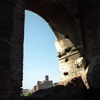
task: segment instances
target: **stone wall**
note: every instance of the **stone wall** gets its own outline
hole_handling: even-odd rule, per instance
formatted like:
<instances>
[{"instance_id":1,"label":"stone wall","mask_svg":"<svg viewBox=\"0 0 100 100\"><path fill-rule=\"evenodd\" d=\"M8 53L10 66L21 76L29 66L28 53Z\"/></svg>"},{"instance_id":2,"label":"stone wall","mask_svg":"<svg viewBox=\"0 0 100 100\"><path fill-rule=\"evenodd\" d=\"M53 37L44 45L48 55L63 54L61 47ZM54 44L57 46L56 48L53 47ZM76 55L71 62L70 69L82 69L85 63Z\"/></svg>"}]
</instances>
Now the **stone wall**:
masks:
<instances>
[{"instance_id":1,"label":"stone wall","mask_svg":"<svg viewBox=\"0 0 100 100\"><path fill-rule=\"evenodd\" d=\"M0 2L0 44L1 42L0 47L0 96L4 97L13 96L19 96L22 84L22 80L23 62L23 42L24 24L24 9L23 7L24 3L20 0L12 1L14 0L4 0Z\"/></svg>"},{"instance_id":2,"label":"stone wall","mask_svg":"<svg viewBox=\"0 0 100 100\"><path fill-rule=\"evenodd\" d=\"M64 76L62 76L63 80L67 80L74 77L81 76L81 77L86 85L88 84L90 88L100 88L100 73L99 75L100 69L100 33L99 35L100 29L100 1L98 0L54 0L48 1L50 0L43 0L41 3L41 0L15 0L17 1L11 0L2 0L4 1L0 1L0 52L0 96L4 97L11 96L19 96L21 91L22 82L23 66L23 53L24 21L24 10L26 9L35 12L45 19L53 30L56 37L56 41L55 44L58 52L57 56L59 57L59 63L61 71Z\"/></svg>"},{"instance_id":3,"label":"stone wall","mask_svg":"<svg viewBox=\"0 0 100 100\"><path fill-rule=\"evenodd\" d=\"M100 88L100 84L99 86L100 80L100 73L99 75L100 69L100 11L99 13L100 9L100 1L96 0L95 1L93 0L87 0L89 1L85 0L85 1L82 0L82 2L80 2L81 15L81 19L83 28L83 34L85 35L83 35L85 47L86 54L85 52L85 57L87 61L88 65L87 67L88 67L87 79L90 87L93 88Z\"/></svg>"}]
</instances>

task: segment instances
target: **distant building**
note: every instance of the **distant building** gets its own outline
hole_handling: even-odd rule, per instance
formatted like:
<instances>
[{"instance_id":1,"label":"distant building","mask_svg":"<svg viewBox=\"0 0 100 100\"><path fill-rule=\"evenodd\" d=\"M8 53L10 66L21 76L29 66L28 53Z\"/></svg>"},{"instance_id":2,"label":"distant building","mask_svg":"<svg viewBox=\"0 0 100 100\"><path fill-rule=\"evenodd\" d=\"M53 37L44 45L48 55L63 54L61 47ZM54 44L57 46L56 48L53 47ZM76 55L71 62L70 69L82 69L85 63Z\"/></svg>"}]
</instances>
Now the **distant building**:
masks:
<instances>
[{"instance_id":1,"label":"distant building","mask_svg":"<svg viewBox=\"0 0 100 100\"><path fill-rule=\"evenodd\" d=\"M53 82L51 81L49 81L49 76L47 75L46 74L45 79L43 82L39 81L36 82L38 83L34 86L33 91L34 92L35 92L41 89L45 89L49 88L53 86Z\"/></svg>"}]
</instances>

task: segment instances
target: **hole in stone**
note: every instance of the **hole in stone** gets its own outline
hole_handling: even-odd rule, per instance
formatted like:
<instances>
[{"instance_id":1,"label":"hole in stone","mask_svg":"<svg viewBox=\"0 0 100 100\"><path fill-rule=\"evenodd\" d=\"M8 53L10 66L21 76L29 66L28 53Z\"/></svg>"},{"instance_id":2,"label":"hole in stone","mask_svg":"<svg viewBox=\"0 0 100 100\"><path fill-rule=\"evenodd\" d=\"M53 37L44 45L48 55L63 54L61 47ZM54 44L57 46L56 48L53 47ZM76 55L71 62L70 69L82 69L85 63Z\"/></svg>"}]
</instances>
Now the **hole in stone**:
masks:
<instances>
[{"instance_id":1,"label":"hole in stone","mask_svg":"<svg viewBox=\"0 0 100 100\"><path fill-rule=\"evenodd\" d=\"M62 56L59 51L57 54L57 57L61 58L60 57Z\"/></svg>"},{"instance_id":2,"label":"hole in stone","mask_svg":"<svg viewBox=\"0 0 100 100\"><path fill-rule=\"evenodd\" d=\"M79 68L81 67L77 65L77 68Z\"/></svg>"},{"instance_id":3,"label":"hole in stone","mask_svg":"<svg viewBox=\"0 0 100 100\"><path fill-rule=\"evenodd\" d=\"M65 38L69 39L69 36L67 35L65 35Z\"/></svg>"},{"instance_id":4,"label":"hole in stone","mask_svg":"<svg viewBox=\"0 0 100 100\"><path fill-rule=\"evenodd\" d=\"M67 47L69 48L65 49L65 52L69 52L71 49L71 47Z\"/></svg>"},{"instance_id":5,"label":"hole in stone","mask_svg":"<svg viewBox=\"0 0 100 100\"><path fill-rule=\"evenodd\" d=\"M62 74L67 75L68 75L68 72L65 72Z\"/></svg>"},{"instance_id":6,"label":"hole in stone","mask_svg":"<svg viewBox=\"0 0 100 100\"><path fill-rule=\"evenodd\" d=\"M68 58L65 58L65 62L68 62Z\"/></svg>"}]
</instances>

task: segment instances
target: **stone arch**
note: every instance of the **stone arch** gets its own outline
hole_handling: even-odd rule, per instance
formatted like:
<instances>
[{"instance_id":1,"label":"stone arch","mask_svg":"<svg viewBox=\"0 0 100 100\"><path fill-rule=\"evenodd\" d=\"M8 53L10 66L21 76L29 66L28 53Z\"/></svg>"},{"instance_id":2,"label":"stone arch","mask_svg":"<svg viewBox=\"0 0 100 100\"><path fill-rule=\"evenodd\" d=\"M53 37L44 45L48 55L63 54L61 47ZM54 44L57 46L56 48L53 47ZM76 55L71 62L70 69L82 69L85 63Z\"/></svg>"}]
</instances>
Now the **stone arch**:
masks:
<instances>
[{"instance_id":1,"label":"stone arch","mask_svg":"<svg viewBox=\"0 0 100 100\"><path fill-rule=\"evenodd\" d=\"M77 56L78 58L80 53L76 49L75 47L78 46L82 45L82 49L83 47L83 45L81 40L81 36L79 28L79 21L78 23L77 19L73 19L73 15L74 16L78 13L68 13L71 11L68 11L64 5L64 3L61 3L60 0L54 1L56 0L51 0L51 2L48 1L50 0L43 0L41 3L41 0L33 1L35 0L26 0L25 2L22 0L15 0L17 1L10 0L5 1L7 2L3 1L1 6L4 5L1 10L2 20L4 20L3 25L2 23L1 38L2 36L1 43L3 43L4 44L2 48L5 49L0 51L1 55L7 53L7 55L0 56L1 62L2 63L0 63L3 69L3 74L5 77L6 78L4 79L2 78L1 86L1 90L0 95L5 96L19 96L21 92L23 71L23 49L24 31L24 13L25 9L32 11L38 14L42 17L47 21L54 32L55 35L57 39L55 42L55 44L57 48L59 60L59 62L61 57L65 56L64 60L66 59L66 52L67 52L71 51L69 50L70 46L72 47L77 54L74 58ZM66 65L66 61L64 61L62 62ZM5 83L5 79L6 79L9 79L6 81ZM60 49L58 48L60 45ZM7 52L5 50L8 49ZM6 85L6 90L5 88Z\"/></svg>"},{"instance_id":2,"label":"stone arch","mask_svg":"<svg viewBox=\"0 0 100 100\"><path fill-rule=\"evenodd\" d=\"M50 2L47 0L43 0L41 3L41 0L36 1L32 0L31 1L27 0L25 7L25 9L32 11L36 13L45 19L48 23L54 32L55 36L59 39L69 35L71 41L76 45L78 45L81 40L80 32L79 30L79 26L78 24L80 23L77 23L76 19L73 19L73 16L75 16L78 12L72 15L72 14L69 13L68 9L66 9L63 3L62 4L60 0L55 1L57 0L51 0ZM78 37L78 39L76 42L75 39L77 37ZM75 35L76 37L74 37L74 35L75 33L77 35ZM61 36L61 34L63 35L65 36Z\"/></svg>"},{"instance_id":3,"label":"stone arch","mask_svg":"<svg viewBox=\"0 0 100 100\"><path fill-rule=\"evenodd\" d=\"M66 62L71 61L67 64L75 63L73 64L80 69L79 65L84 66L84 63L79 63L85 60L81 59L83 58L77 59L81 56L82 58L84 55L88 62L87 65L89 67L87 75L85 75L87 79L90 86L90 87L95 88L100 88L99 84L100 82L100 74L99 76L100 68L100 59L99 61L100 55L100 36L99 32L100 28L100 2L97 0L80 0L82 1L76 0L41 0L15 0L17 1L11 0L2 0L0 4L1 9L0 10L0 29L0 43L3 45L0 45L0 81L1 79L0 83L0 96L4 97L13 96L19 96L21 92L22 81L23 59L23 51L24 21L24 10L27 9L33 11L43 17L50 25L54 32L57 39L55 43L56 47L57 47L59 60L60 62L65 64L66 66ZM71 66L73 70L77 70L72 66ZM85 56L84 53L84 44L85 46ZM73 55L74 53L74 56L70 56Z\"/></svg>"},{"instance_id":4,"label":"stone arch","mask_svg":"<svg viewBox=\"0 0 100 100\"><path fill-rule=\"evenodd\" d=\"M59 58L59 62L60 68L62 72L61 80L62 79L67 80L71 78L79 76L83 77L82 74L84 71L85 65L84 58L81 56L84 56L84 47L83 43L82 34L80 26L80 19L78 14L79 12L77 7L75 10L72 7L71 11L65 7L64 3L61 3L60 0L54 1L55 0L51 0L50 2L47 0L43 0L41 3L41 0L36 0L38 1L30 0L32 1L27 0L26 4L25 5L25 9L28 10L32 11L38 14L46 20L50 26L54 33L56 37L55 45L57 49L58 53L57 55ZM78 66L80 67L78 69L76 67ZM66 67L68 67L68 70L66 70ZM75 62L77 62L76 66L75 63ZM81 68L80 66L84 66L82 67ZM81 65L79 64L80 62L81 64ZM67 73L69 74L64 74ZM77 2L76 3L77 5Z\"/></svg>"}]
</instances>

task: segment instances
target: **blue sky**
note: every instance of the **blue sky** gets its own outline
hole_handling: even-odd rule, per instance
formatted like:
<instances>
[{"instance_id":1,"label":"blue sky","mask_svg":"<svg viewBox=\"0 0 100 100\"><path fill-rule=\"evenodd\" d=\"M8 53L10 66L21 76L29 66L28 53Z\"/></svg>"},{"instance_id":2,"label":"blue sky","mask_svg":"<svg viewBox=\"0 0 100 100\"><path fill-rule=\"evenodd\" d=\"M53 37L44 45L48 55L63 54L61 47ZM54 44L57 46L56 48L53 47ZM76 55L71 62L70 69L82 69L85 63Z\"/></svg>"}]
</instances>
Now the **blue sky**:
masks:
<instances>
[{"instance_id":1,"label":"blue sky","mask_svg":"<svg viewBox=\"0 0 100 100\"><path fill-rule=\"evenodd\" d=\"M42 18L38 15L30 11L25 10L25 19L24 34L25 32L24 39L24 60L23 65L24 63L23 80L23 88L25 88L32 89L34 85L35 85L38 80L42 81L43 80L45 75L49 75L49 79L52 80L54 81L52 82L58 82L60 78L60 73L61 75L59 68L58 62L58 58L56 56L57 52L55 47L54 44L55 38L53 32L47 22Z\"/></svg>"}]
</instances>

